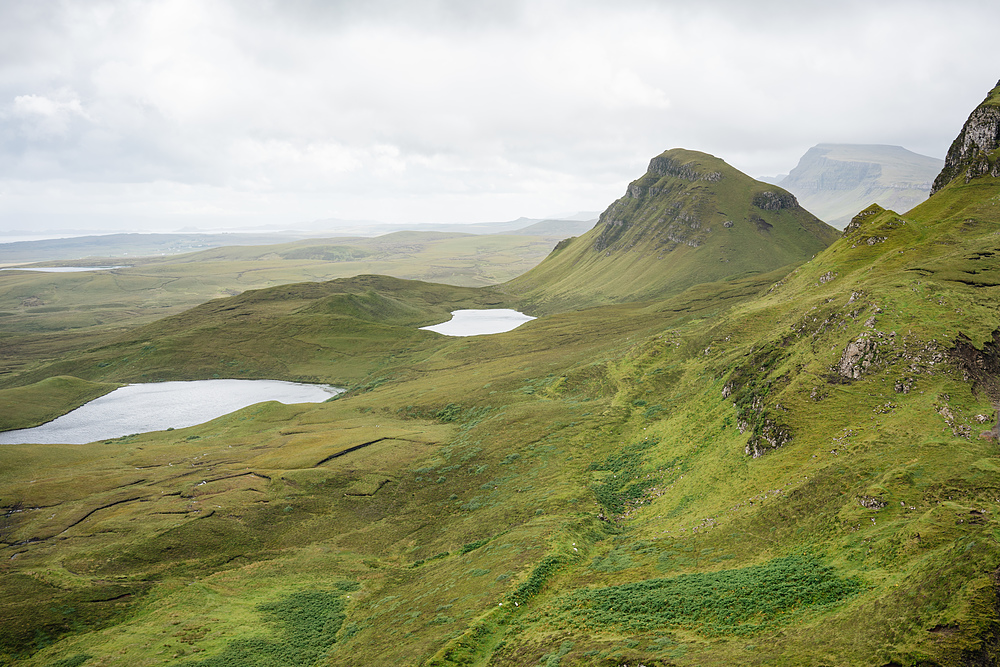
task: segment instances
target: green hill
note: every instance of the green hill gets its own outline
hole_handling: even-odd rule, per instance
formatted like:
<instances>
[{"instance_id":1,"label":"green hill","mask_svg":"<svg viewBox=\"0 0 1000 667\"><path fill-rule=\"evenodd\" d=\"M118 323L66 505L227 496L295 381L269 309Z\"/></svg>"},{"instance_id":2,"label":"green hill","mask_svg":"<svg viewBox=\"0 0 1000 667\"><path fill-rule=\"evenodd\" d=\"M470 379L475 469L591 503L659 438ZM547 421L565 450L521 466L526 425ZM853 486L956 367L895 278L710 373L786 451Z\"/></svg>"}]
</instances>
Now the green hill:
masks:
<instances>
[{"instance_id":1,"label":"green hill","mask_svg":"<svg viewBox=\"0 0 1000 667\"><path fill-rule=\"evenodd\" d=\"M118 382L141 382L220 377L251 378L278 378L312 382L356 383L386 364L386 358L411 359L440 344L441 336L417 328L446 321L454 309L500 306L501 300L486 290L378 276L364 275L318 283L298 283L248 291L236 296L212 300L184 312L122 333L102 344L60 356L59 360L20 372L9 382L20 386L54 375L68 375L85 379Z\"/></svg>"},{"instance_id":2,"label":"green hill","mask_svg":"<svg viewBox=\"0 0 1000 667\"><path fill-rule=\"evenodd\" d=\"M505 334L453 339L414 328L457 304L500 305L503 293L375 277L273 288L214 302L135 332L112 346L80 350L52 369L94 381L125 381L153 371L203 376L255 363L277 377L348 378L353 391L325 404L259 404L196 427L120 438L85 446L29 445L0 447L0 579L0 651L9 663L31 665L390 665L864 665L922 667L996 664L1000 656L1000 424L1000 181L989 170L959 173L905 216L876 206L861 212L833 244L789 270L693 284L666 297L546 315ZM69 380L73 396L101 387ZM41 396L41 382L17 396ZM990 158L997 144L977 148Z\"/></svg>"},{"instance_id":3,"label":"green hill","mask_svg":"<svg viewBox=\"0 0 1000 667\"><path fill-rule=\"evenodd\" d=\"M107 271L52 273L13 270L0 272L0 385L19 382L15 374L49 360L63 359L76 348L98 346L116 338L123 331L179 313L210 300L247 291L303 281L320 282L366 274L377 274L463 286L482 286L503 282L526 271L546 257L559 238L500 234L491 235L433 232L399 232L372 238L315 239L275 245L230 246L165 257L146 257L129 261L130 267ZM120 262L75 260L63 264L106 265Z\"/></svg>"},{"instance_id":4,"label":"green hill","mask_svg":"<svg viewBox=\"0 0 1000 667\"><path fill-rule=\"evenodd\" d=\"M805 260L831 243L838 234L799 206L793 196L777 187L753 180L714 156L675 148L652 159L646 175L630 184L625 195L604 211L595 227L582 236L561 242L550 256L533 269L504 285L504 291L533 312L546 312L618 302L648 300L676 294L694 285L765 272Z\"/></svg>"}]
</instances>

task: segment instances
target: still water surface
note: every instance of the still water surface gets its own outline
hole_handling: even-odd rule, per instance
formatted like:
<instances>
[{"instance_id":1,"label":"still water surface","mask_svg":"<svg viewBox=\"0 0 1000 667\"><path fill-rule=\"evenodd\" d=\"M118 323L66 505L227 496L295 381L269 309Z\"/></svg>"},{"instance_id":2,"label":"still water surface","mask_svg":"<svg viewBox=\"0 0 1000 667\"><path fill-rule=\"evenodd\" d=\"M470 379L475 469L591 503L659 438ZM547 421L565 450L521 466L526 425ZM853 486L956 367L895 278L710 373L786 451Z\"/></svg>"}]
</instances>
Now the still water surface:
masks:
<instances>
[{"instance_id":1,"label":"still water surface","mask_svg":"<svg viewBox=\"0 0 1000 667\"><path fill-rule=\"evenodd\" d=\"M82 444L137 433L185 427L203 423L255 403L272 400L287 403L321 403L344 390L328 385L306 384L269 380L216 379L199 381L134 384L117 389L41 426L0 433L0 444Z\"/></svg>"},{"instance_id":2,"label":"still water surface","mask_svg":"<svg viewBox=\"0 0 1000 667\"><path fill-rule=\"evenodd\" d=\"M85 267L73 266L51 267L16 267L0 268L0 271L25 271L46 272L59 273L80 272L109 270L127 268L131 268L131 266L123 265L115 266L99 266Z\"/></svg>"},{"instance_id":3,"label":"still water surface","mask_svg":"<svg viewBox=\"0 0 1000 667\"><path fill-rule=\"evenodd\" d=\"M452 320L439 324L420 328L451 336L471 336L506 332L514 329L528 321L536 318L511 309L467 309L452 311Z\"/></svg>"}]
</instances>

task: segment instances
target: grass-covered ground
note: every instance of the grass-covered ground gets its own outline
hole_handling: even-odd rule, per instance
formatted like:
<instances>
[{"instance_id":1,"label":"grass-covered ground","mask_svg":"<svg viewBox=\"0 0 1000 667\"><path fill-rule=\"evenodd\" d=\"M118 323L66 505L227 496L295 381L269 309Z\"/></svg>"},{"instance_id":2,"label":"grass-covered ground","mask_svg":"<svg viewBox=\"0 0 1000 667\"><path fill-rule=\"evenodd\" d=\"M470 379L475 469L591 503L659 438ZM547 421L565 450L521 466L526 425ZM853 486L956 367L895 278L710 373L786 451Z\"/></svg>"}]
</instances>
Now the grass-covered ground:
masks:
<instances>
[{"instance_id":1,"label":"grass-covered ground","mask_svg":"<svg viewBox=\"0 0 1000 667\"><path fill-rule=\"evenodd\" d=\"M1000 565L1000 448L997 425L1000 380L1000 181L987 175L965 184L961 179L906 215L872 208L831 247L789 271L697 285L670 298L550 314L505 334L454 339L415 329L457 307L505 305L510 293L372 277L270 288L211 303L21 372L0 397L41 396L50 376L69 376L74 400L103 383L186 377L272 377L341 383L351 391L325 404L259 404L196 427L120 438L83 446L30 445L0 447L0 578L0 654L13 664L40 665L909 665L992 665L1000 651L997 582Z\"/></svg>"},{"instance_id":2,"label":"grass-covered ground","mask_svg":"<svg viewBox=\"0 0 1000 667\"><path fill-rule=\"evenodd\" d=\"M124 330L182 312L211 299L240 294L245 291L304 281L320 282L363 274L379 274L451 285L478 287L504 282L531 268L547 255L559 238L538 236L484 235L432 232L399 232L373 238L316 239L273 245L235 246L162 257L66 260L45 265L113 266L127 264L129 268L79 273L0 271L0 383L38 362L61 358L70 351L112 340Z\"/></svg>"}]
</instances>

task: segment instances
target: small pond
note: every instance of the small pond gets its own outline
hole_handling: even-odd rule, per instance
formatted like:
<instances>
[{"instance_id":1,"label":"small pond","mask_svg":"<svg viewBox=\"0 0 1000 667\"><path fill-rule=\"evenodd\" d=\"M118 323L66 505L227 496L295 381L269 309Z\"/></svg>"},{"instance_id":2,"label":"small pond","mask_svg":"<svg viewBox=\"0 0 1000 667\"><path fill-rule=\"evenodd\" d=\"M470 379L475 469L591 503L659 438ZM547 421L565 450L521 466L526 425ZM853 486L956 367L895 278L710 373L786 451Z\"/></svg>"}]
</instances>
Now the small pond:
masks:
<instances>
[{"instance_id":1,"label":"small pond","mask_svg":"<svg viewBox=\"0 0 1000 667\"><path fill-rule=\"evenodd\" d=\"M272 400L287 404L322 402L344 391L330 385L308 384L269 380L216 379L199 381L134 384L119 388L45 424L34 428L0 432L0 444L82 444L131 434L197 425L253 404Z\"/></svg>"},{"instance_id":2,"label":"small pond","mask_svg":"<svg viewBox=\"0 0 1000 667\"><path fill-rule=\"evenodd\" d=\"M535 318L511 309L467 309L453 311L451 320L443 323L420 328L451 336L470 336L501 333L510 331Z\"/></svg>"},{"instance_id":3,"label":"small pond","mask_svg":"<svg viewBox=\"0 0 1000 667\"><path fill-rule=\"evenodd\" d=\"M59 267L14 267L0 268L0 271L25 271L46 272L61 273L109 270L127 268L132 268L129 266L94 266L90 267L68 266L63 266Z\"/></svg>"}]
</instances>

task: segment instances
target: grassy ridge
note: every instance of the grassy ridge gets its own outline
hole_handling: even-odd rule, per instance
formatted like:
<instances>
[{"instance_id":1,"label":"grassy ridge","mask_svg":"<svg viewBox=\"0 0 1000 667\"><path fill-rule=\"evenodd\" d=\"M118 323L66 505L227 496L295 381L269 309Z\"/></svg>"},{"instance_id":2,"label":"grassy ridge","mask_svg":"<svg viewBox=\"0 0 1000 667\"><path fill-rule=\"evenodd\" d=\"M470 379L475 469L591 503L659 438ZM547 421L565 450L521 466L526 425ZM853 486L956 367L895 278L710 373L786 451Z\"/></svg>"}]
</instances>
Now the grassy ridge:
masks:
<instances>
[{"instance_id":1,"label":"grassy ridge","mask_svg":"<svg viewBox=\"0 0 1000 667\"><path fill-rule=\"evenodd\" d=\"M401 232L374 238L321 239L274 245L218 248L181 255L130 259L130 267L108 271L72 273L0 272L0 334L5 342L0 348L0 377L16 374L39 362L51 361L83 347L92 347L115 339L121 331L182 312L207 301L257 289L304 281L316 282L373 273L461 286L482 286L509 280L542 260L558 239L552 237ZM126 263L119 259L109 260L66 261L61 264L114 265Z\"/></svg>"},{"instance_id":2,"label":"grassy ridge","mask_svg":"<svg viewBox=\"0 0 1000 667\"><path fill-rule=\"evenodd\" d=\"M211 301L181 314L129 331L110 344L63 357L62 361L17 375L16 382L32 381L58 372L88 379L104 378L119 381L154 381L205 377L274 378L355 384L396 355L406 359L436 346L442 337L416 328L449 320L451 309L495 305L501 302L487 291L378 276L362 276L323 283L303 283L250 291L235 297Z\"/></svg>"}]
</instances>

